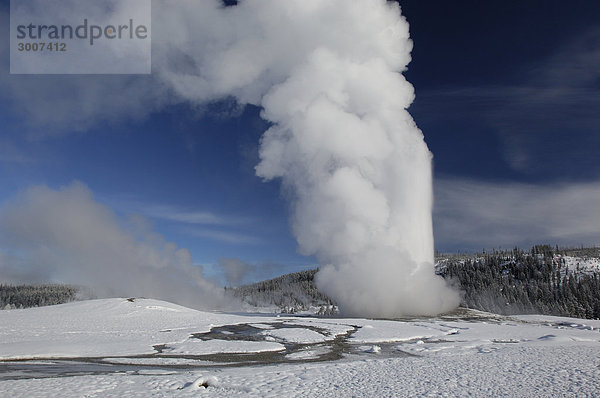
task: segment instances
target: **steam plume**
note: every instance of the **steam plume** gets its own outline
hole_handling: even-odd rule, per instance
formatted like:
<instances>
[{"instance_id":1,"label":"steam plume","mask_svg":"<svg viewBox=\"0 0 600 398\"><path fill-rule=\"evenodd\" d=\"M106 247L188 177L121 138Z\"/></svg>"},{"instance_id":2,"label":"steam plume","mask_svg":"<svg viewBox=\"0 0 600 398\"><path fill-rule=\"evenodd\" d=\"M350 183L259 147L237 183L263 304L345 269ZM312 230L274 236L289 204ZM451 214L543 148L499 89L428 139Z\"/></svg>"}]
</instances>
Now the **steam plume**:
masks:
<instances>
[{"instance_id":1,"label":"steam plume","mask_svg":"<svg viewBox=\"0 0 600 398\"><path fill-rule=\"evenodd\" d=\"M318 287L339 302L341 310L349 315L396 316L410 314L436 314L458 305L458 297L433 271L432 196L431 155L418 128L406 110L414 98L413 88L400 73L409 62L412 43L409 38L408 25L396 4L381 0L335 1L302 0L298 1L247 1L228 9L207 6L200 11L195 1L183 14L166 11L169 21L185 26L190 30L162 49L180 62L159 69L162 75L182 97L201 102L213 96L234 95L239 101L263 106L262 116L274 124L262 137L257 175L266 179L280 178L293 204L292 226L302 254L315 254L324 266L317 276Z\"/></svg>"},{"instance_id":2,"label":"steam plume","mask_svg":"<svg viewBox=\"0 0 600 398\"><path fill-rule=\"evenodd\" d=\"M44 186L33 187L0 208L0 247L11 247L16 253L11 257L4 255L0 258L0 279L17 283L36 282L34 276L43 275L45 281L52 280L91 287L97 296L137 296L159 298L196 308L224 307L228 304L223 295L223 291L202 276L201 268L192 266L190 251L165 241L141 222L133 222L128 229L109 208L95 201L90 190L80 183L74 183L57 191Z\"/></svg>"}]
</instances>

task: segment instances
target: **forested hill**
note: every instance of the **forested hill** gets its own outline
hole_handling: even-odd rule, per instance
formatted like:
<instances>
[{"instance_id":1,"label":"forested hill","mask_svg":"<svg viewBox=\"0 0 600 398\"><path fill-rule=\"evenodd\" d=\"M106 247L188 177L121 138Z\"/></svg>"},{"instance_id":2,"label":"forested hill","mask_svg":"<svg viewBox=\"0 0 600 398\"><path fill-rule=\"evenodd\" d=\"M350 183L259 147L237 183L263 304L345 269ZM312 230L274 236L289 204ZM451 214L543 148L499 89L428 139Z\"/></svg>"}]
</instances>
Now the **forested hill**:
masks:
<instances>
[{"instance_id":1,"label":"forested hill","mask_svg":"<svg viewBox=\"0 0 600 398\"><path fill-rule=\"evenodd\" d=\"M35 307L65 303L76 299L78 288L67 285L54 284L32 285L18 285L0 284L0 309L11 309Z\"/></svg>"},{"instance_id":2,"label":"forested hill","mask_svg":"<svg viewBox=\"0 0 600 398\"><path fill-rule=\"evenodd\" d=\"M511 251L496 251L474 255L439 256L436 266L439 274L456 283L464 291L463 306L501 314L538 313L586 318L600 318L600 248L586 248L561 250L545 245L538 245L526 252L516 248Z\"/></svg>"},{"instance_id":3,"label":"forested hill","mask_svg":"<svg viewBox=\"0 0 600 398\"><path fill-rule=\"evenodd\" d=\"M284 312L294 313L294 312L307 310L311 307L319 307L321 314L328 314L332 312L333 303L328 297L318 291L314 282L314 276L318 270L314 269L284 275L276 278L238 287L232 290L233 295L254 306L277 306Z\"/></svg>"},{"instance_id":4,"label":"forested hill","mask_svg":"<svg viewBox=\"0 0 600 398\"><path fill-rule=\"evenodd\" d=\"M457 255L437 254L436 259L436 272L447 279L463 292L462 306L502 314L537 313L588 318L600 318L600 248L557 249L547 245L538 245L527 251L516 248L508 251L497 251ZM233 289L236 296L253 305L276 305L286 312L305 310L312 306L320 308L321 313L330 312L333 301L317 291L313 281L317 269L285 275L281 277Z\"/></svg>"}]
</instances>

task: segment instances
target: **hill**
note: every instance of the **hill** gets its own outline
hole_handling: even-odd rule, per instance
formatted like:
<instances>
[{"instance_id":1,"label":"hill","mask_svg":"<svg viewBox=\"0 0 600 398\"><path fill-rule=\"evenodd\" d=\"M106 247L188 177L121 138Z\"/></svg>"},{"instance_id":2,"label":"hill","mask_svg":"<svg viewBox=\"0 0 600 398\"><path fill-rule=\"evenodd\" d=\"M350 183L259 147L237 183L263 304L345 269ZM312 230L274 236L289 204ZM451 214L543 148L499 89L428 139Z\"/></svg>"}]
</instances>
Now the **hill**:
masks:
<instances>
[{"instance_id":1,"label":"hill","mask_svg":"<svg viewBox=\"0 0 600 398\"><path fill-rule=\"evenodd\" d=\"M555 249L548 245L537 245L526 251L517 248L510 250L497 250L472 254L436 254L436 272L463 292L461 305L468 308L508 315L513 314L534 313L595 319L600 318L600 247ZM293 312L318 307L321 313L328 313L334 310L335 302L318 291L313 281L317 269L290 274L233 289L233 294L251 305L260 306L276 305L284 312Z\"/></svg>"},{"instance_id":2,"label":"hill","mask_svg":"<svg viewBox=\"0 0 600 398\"><path fill-rule=\"evenodd\" d=\"M313 269L284 275L279 277L247 285L242 286L232 289L233 295L238 298L251 305L259 307L268 306L277 306L282 312L289 313L293 313L307 310L311 307L319 307L319 312L324 315L333 312L333 302L330 298L318 291L314 282L314 277L319 269Z\"/></svg>"}]
</instances>

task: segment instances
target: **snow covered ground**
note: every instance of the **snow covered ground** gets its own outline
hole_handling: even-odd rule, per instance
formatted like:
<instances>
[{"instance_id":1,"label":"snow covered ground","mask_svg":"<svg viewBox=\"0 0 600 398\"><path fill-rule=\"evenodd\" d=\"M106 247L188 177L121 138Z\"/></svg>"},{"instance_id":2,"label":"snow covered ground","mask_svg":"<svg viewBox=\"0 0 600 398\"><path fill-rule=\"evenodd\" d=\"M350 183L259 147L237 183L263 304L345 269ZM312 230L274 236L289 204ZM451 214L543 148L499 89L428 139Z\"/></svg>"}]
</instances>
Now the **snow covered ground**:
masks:
<instances>
[{"instance_id":1,"label":"snow covered ground","mask_svg":"<svg viewBox=\"0 0 600 398\"><path fill-rule=\"evenodd\" d=\"M600 272L600 259L592 257L584 257L562 256L557 256L558 260L563 259L570 272L577 272L590 274Z\"/></svg>"},{"instance_id":2,"label":"snow covered ground","mask_svg":"<svg viewBox=\"0 0 600 398\"><path fill-rule=\"evenodd\" d=\"M448 316L397 321L383 320L300 317L257 314L229 314L202 312L151 299L106 299L72 303L57 306L0 312L0 396L14 397L77 396L161 397L166 396L262 396L266 397L309 396L548 396L600 396L600 321L535 315L504 317L464 309Z\"/></svg>"}]
</instances>

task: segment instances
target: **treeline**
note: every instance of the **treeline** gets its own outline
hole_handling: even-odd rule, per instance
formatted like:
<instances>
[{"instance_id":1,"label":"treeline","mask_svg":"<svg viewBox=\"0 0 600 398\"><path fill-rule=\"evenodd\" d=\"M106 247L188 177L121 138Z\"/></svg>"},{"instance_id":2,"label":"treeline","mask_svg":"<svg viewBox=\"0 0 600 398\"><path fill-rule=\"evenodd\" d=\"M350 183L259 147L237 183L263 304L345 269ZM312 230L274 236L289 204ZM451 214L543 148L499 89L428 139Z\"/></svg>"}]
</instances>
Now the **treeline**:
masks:
<instances>
[{"instance_id":1,"label":"treeline","mask_svg":"<svg viewBox=\"0 0 600 398\"><path fill-rule=\"evenodd\" d=\"M576 262L569 267L564 256L575 257L583 263L588 259L600 259L600 248L578 248L562 249L545 245L536 245L527 252L517 248L512 250L485 252L476 254L446 255L437 254L436 259L436 271L462 292L462 306L485 311L508 315L513 314L534 313L585 318L600 318L600 274L598 270L587 269ZM285 275L280 277L229 290L237 297L252 305L259 306L276 305L284 312L293 312L319 306L321 314L330 314L335 311L335 302L317 290L314 281L317 269Z\"/></svg>"},{"instance_id":2,"label":"treeline","mask_svg":"<svg viewBox=\"0 0 600 398\"><path fill-rule=\"evenodd\" d=\"M314 276L318 270L315 269L284 275L280 277L248 285L238 287L230 290L234 296L253 306L267 306L274 305L280 308L282 312L292 313L309 309L311 306L316 307L321 307L321 313L325 314L333 311L333 302L325 295L318 291L314 282Z\"/></svg>"},{"instance_id":3,"label":"treeline","mask_svg":"<svg viewBox=\"0 0 600 398\"><path fill-rule=\"evenodd\" d=\"M516 248L511 251L497 251L470 256L452 256L438 262L437 266L439 274L457 284L464 293L462 306L502 314L535 313L585 318L600 318L600 275L597 271L580 269L579 265L570 270L564 256L576 256L582 259L596 257L598 253L598 248L576 249L560 249L545 245L534 246L528 253Z\"/></svg>"},{"instance_id":4,"label":"treeline","mask_svg":"<svg viewBox=\"0 0 600 398\"><path fill-rule=\"evenodd\" d=\"M16 285L0 284L0 309L17 309L33 307L37 307L64 303L76 300L78 288L67 285L53 284L31 285Z\"/></svg>"},{"instance_id":5,"label":"treeline","mask_svg":"<svg viewBox=\"0 0 600 398\"><path fill-rule=\"evenodd\" d=\"M576 257L585 258L593 258L597 259L600 258L600 247L591 247L569 248L564 248L560 249L556 246L555 253L565 255Z\"/></svg>"}]
</instances>

